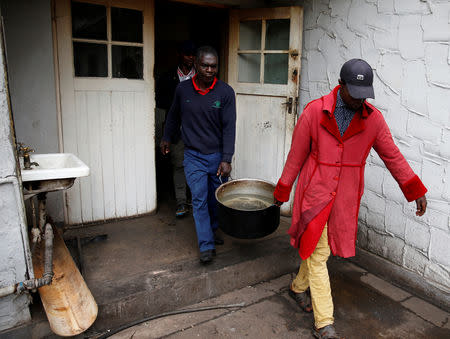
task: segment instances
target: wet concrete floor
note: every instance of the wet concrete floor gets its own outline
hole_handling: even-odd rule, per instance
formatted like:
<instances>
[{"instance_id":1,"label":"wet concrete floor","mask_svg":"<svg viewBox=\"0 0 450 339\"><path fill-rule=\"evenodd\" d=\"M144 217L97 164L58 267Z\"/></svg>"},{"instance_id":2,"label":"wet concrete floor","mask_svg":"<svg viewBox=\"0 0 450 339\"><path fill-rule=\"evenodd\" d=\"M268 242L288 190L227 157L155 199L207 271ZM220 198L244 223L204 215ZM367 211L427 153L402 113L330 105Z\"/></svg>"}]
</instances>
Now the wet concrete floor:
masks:
<instances>
[{"instance_id":1,"label":"wet concrete floor","mask_svg":"<svg viewBox=\"0 0 450 339\"><path fill-rule=\"evenodd\" d=\"M189 307L194 308L207 306L236 304L244 302L246 306L229 310L217 310L172 316L147 322L127 329L112 336L113 339L138 338L312 338L313 315L301 311L295 303L288 295L287 287L295 274L288 274L276 279L240 289ZM340 335L348 339L355 338L450 338L450 329L448 323L438 326L411 311L382 293L361 282L361 277L369 273L346 261L332 259L329 266L335 306L335 324Z\"/></svg>"},{"instance_id":2,"label":"wet concrete floor","mask_svg":"<svg viewBox=\"0 0 450 339\"><path fill-rule=\"evenodd\" d=\"M156 274L165 265L183 262L182 267L190 272L200 267L201 273L212 276L219 271L219 279L211 278L210 283L220 285L229 268L248 259L241 269L250 272L254 269L274 269L274 266L257 266L256 257L265 255L264 250L276 252L279 244L287 242L286 230L289 226L290 219L284 218L277 232L267 239L249 241L237 240L224 235L226 245L217 247L218 256L214 265L203 267L197 263L198 252L192 216L179 220L173 217L173 206L162 205L157 215L147 218L148 222L155 219L160 223L150 229L142 228L146 219L129 220L111 234L108 242L87 245L84 251L85 260L96 264L86 268L86 280L91 283L127 274L151 270ZM211 311L165 318L134 327L123 333L117 334L117 338L156 338L160 337L205 338L219 337L228 338L310 338L313 319L312 315L301 312L287 294L287 286L294 275L300 262L296 251L288 246L286 254L279 256L276 260L290 262L290 274L284 274L279 278L223 293L215 298L208 299L197 306L244 302L248 305L235 311ZM450 338L449 314L431 305L433 312L420 316L404 306L405 301L418 299L386 282L377 290L369 285L371 279L379 279L345 259L330 258L329 266L335 309L336 325L341 335L347 338ZM199 293L195 286L183 288L181 293ZM161 312L184 307L161 308ZM117 228L115 224L103 226ZM255 242L262 244L262 251ZM125 227L131 231L124 234ZM244 279L243 274L235 278ZM116 269L110 270L112 264ZM95 331L90 333L95 336Z\"/></svg>"},{"instance_id":3,"label":"wet concrete floor","mask_svg":"<svg viewBox=\"0 0 450 339\"><path fill-rule=\"evenodd\" d=\"M301 313L287 294L287 287L300 263L297 251L290 246L286 232L291 219L283 218L278 230L267 238L255 240L239 240L223 235L226 244L217 247L217 256L213 264L206 266L199 265L194 223L191 215L181 219L175 218L175 205L161 204L155 215L85 227L67 229L63 236L71 244L78 235L82 240L83 275L99 306L99 314L97 320L91 328L76 338L95 338L101 333L138 319L164 312L204 305L245 302L246 306L238 309L209 311L169 317L145 323L115 335L116 338L151 338L168 337L179 338L311 338L312 314ZM375 277L368 272L343 259L331 258L329 264L337 329L347 338L450 338L449 314ZM33 309L33 323L27 325L0 338L53 338L41 307L37 304ZM76 246L70 246L76 259ZM96 237L104 234L108 235L106 239ZM371 286L383 286L377 289Z\"/></svg>"}]
</instances>

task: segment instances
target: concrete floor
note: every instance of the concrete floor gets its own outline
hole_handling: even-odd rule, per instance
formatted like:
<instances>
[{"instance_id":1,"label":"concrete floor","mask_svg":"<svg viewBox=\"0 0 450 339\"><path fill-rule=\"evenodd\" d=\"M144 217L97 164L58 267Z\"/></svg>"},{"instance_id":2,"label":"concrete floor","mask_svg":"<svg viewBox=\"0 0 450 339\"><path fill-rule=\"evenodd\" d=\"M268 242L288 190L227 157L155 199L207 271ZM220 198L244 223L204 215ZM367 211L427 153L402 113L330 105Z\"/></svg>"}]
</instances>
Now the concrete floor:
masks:
<instances>
[{"instance_id":1,"label":"concrete floor","mask_svg":"<svg viewBox=\"0 0 450 339\"><path fill-rule=\"evenodd\" d=\"M240 289L189 307L193 308L217 305L235 304L244 302L246 306L227 310L218 310L177 315L154 320L137 325L111 336L112 339L171 338L313 338L312 331L313 315L302 312L286 292L293 275L289 274L273 280ZM357 338L369 339L374 338L437 338L450 338L450 326L438 326L416 314L388 296L361 283L360 278L369 274L351 263L333 261L331 268L336 327L340 335L348 339ZM434 313L435 319L440 315Z\"/></svg>"},{"instance_id":2,"label":"concrete floor","mask_svg":"<svg viewBox=\"0 0 450 339\"><path fill-rule=\"evenodd\" d=\"M277 231L269 237L257 240L237 240L224 235L225 245L217 247L217 257L212 264L205 266L199 264L195 231L192 215L179 220L174 217L174 204L162 204L155 215L92 226L65 230L64 237L70 246L77 235L83 238L82 255L84 271L83 275L99 306L99 315L93 326L77 338L94 338L100 333L126 323L160 313L193 306L200 302L210 305L245 302L246 306L239 309L202 312L160 319L133 328L116 335L116 338L198 337L205 338L217 337L224 338L309 338L313 319L311 315L300 312L287 295L287 285L298 268L299 260L297 251L290 246L286 232L291 219L283 218ZM374 276L344 259L333 258L329 261L337 327L346 338L450 338L449 314ZM33 309L33 323L11 332L0 334L0 338L53 338L41 307L38 303ZM99 234L107 234L107 239L88 241Z\"/></svg>"},{"instance_id":3,"label":"concrete floor","mask_svg":"<svg viewBox=\"0 0 450 339\"><path fill-rule=\"evenodd\" d=\"M173 309L228 292L234 289L261 281L274 278L290 271L297 266L297 253L288 245L286 232L289 226L289 219L283 219L277 231L264 239L252 240L240 240L229 237L219 231L226 244L217 247L217 256L212 264L205 266L198 262L199 255L194 224L191 215L181 219L175 218L174 204L162 204L156 215L100 225L87 228L67 230L64 235L67 240L76 235L90 237L99 234L107 234L107 240L86 243L82 248L82 256L84 264L83 275L100 307L99 316L93 328L101 329L143 316ZM227 282L223 274L233 272L234 279ZM283 258L283 265L278 263Z\"/></svg>"},{"instance_id":4,"label":"concrete floor","mask_svg":"<svg viewBox=\"0 0 450 339\"><path fill-rule=\"evenodd\" d=\"M94 235L107 234L107 239L103 241L94 241L83 245L82 249L85 272L83 277L93 285L105 281L115 280L132 275L151 272L155 273L165 266L188 260L194 260L199 256L194 222L191 214L183 218L176 218L174 205L161 204L156 215L126 220L80 229L69 229L64 234L64 238L69 239L78 235L88 238ZM219 261L221 254L229 251L237 246L239 247L277 237L285 235L289 225L289 219L285 218L275 233L263 239L255 240L244 240L234 239L218 232L225 239L225 244L216 248Z\"/></svg>"},{"instance_id":5,"label":"concrete floor","mask_svg":"<svg viewBox=\"0 0 450 339\"><path fill-rule=\"evenodd\" d=\"M292 271L298 264L298 255L289 245L286 233L290 219L283 218L279 227L272 235L259 240L244 240L234 239L222 234L226 244L217 247L217 256L212 264L205 266L200 264L195 229L192 215L179 219L175 218L175 203L162 203L156 214L130 219L96 225L69 228L64 231L64 239L77 262L78 254L75 238L82 237L82 250L83 276L99 306L99 314L93 326L84 334L78 337L82 338L115 326L150 315L179 308L250 285L277 277ZM33 323L16 330L14 337L33 338L53 338L38 298L36 296L32 311ZM0 338L9 338L11 333L0 333ZM98 239L98 235L107 235L106 239Z\"/></svg>"}]
</instances>

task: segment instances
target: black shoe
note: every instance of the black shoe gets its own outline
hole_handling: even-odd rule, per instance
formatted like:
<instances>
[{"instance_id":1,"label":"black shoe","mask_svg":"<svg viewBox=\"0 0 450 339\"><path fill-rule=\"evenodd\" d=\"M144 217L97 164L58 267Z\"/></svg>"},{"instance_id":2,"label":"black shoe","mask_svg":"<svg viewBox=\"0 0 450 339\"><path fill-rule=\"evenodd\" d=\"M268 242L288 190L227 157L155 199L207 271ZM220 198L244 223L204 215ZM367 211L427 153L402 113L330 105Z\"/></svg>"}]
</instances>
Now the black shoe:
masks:
<instances>
[{"instance_id":1,"label":"black shoe","mask_svg":"<svg viewBox=\"0 0 450 339\"><path fill-rule=\"evenodd\" d=\"M315 326L314 325L313 334L314 336L319 339L339 339L343 338L339 335L337 333L333 325L331 324L319 329L315 328Z\"/></svg>"},{"instance_id":2,"label":"black shoe","mask_svg":"<svg viewBox=\"0 0 450 339\"><path fill-rule=\"evenodd\" d=\"M311 299L307 292L307 291L300 293L298 293L294 292L289 286L288 295L293 299L294 299L297 304L303 311L307 313L311 313L313 310L311 304Z\"/></svg>"},{"instance_id":3,"label":"black shoe","mask_svg":"<svg viewBox=\"0 0 450 339\"><path fill-rule=\"evenodd\" d=\"M215 250L207 250L205 251L200 253L200 259L199 257L200 263L205 264L210 263L215 255Z\"/></svg>"},{"instance_id":4,"label":"black shoe","mask_svg":"<svg viewBox=\"0 0 450 339\"><path fill-rule=\"evenodd\" d=\"M216 245L222 245L224 244L224 240L219 236L216 234L214 234L214 241Z\"/></svg>"}]
</instances>

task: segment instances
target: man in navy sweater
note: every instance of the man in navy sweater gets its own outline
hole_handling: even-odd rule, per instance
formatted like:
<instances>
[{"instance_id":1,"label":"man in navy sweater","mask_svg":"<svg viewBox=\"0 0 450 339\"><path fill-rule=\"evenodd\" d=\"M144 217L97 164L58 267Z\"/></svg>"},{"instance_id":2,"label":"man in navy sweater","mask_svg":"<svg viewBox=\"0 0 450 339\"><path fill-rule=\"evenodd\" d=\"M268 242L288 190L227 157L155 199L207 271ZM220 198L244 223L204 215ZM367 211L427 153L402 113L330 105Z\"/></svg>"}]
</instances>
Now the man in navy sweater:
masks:
<instances>
[{"instance_id":1,"label":"man in navy sweater","mask_svg":"<svg viewBox=\"0 0 450 339\"><path fill-rule=\"evenodd\" d=\"M179 132L181 125L181 136L185 146L184 157L184 164L186 179L192 194L193 214L195 222L200 253L200 263L210 263L215 253L215 244L220 244L224 242L214 234L218 227L215 192L220 183L219 177L227 178L231 171L231 161L234 153L236 117L235 94L230 86L216 78L218 62L217 52L211 47L205 46L198 49L195 63L197 74L189 81L182 82L177 86L174 99L166 120L164 135L160 144L162 153L166 154L170 152L171 143Z\"/></svg>"}]
</instances>

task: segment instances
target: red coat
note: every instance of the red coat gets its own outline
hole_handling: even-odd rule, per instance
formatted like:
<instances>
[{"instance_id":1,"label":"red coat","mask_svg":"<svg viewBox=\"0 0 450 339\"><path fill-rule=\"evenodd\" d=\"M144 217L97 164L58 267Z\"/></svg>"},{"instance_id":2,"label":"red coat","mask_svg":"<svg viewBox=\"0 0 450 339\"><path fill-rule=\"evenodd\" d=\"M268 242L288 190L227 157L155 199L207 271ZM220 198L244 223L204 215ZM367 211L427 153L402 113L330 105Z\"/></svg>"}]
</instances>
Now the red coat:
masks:
<instances>
[{"instance_id":1,"label":"red coat","mask_svg":"<svg viewBox=\"0 0 450 339\"><path fill-rule=\"evenodd\" d=\"M355 247L360 201L364 191L364 174L365 162L372 146L377 152L399 185L407 200L412 201L424 195L427 190L405 159L394 142L388 127L381 113L369 103L365 103L361 111L355 114L349 126L342 137L341 136L333 113L336 105L336 98L339 85L331 93L309 103L300 117L294 130L291 148L281 177L273 195L278 201L287 202L295 180L299 174L293 207L292 224L288 232L291 237L291 244L299 250L302 259L306 259L314 251L326 222L328 221L328 238L332 254L344 257L355 256Z\"/></svg>"}]
</instances>

